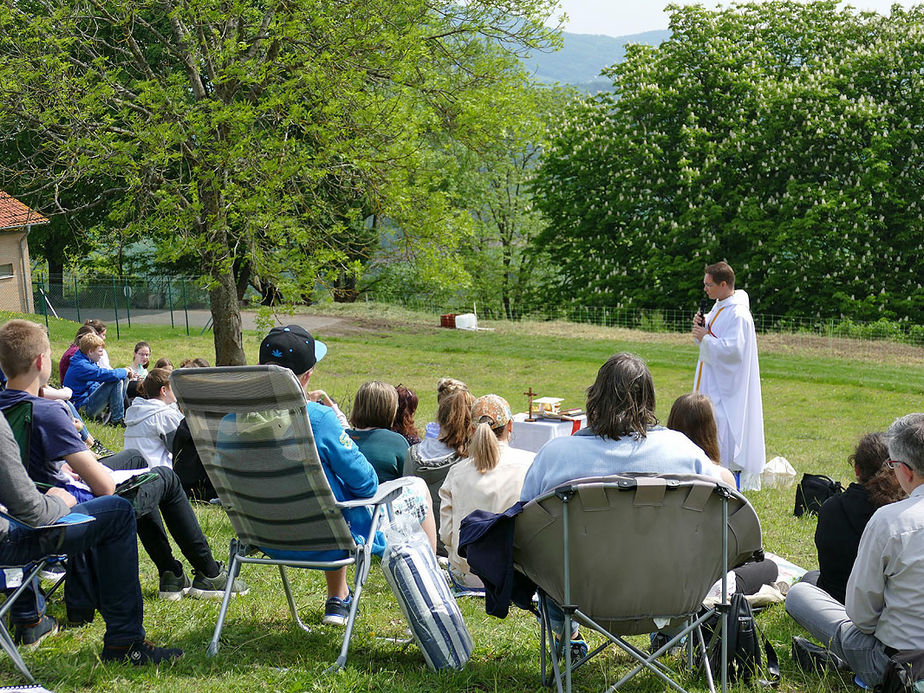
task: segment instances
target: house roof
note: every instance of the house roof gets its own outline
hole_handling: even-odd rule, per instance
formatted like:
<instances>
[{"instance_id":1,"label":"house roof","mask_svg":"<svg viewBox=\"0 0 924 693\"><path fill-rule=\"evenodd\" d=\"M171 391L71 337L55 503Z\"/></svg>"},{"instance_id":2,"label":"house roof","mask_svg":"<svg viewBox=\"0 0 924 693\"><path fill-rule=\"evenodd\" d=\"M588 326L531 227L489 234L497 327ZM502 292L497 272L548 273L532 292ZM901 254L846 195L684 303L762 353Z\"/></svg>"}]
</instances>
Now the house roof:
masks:
<instances>
[{"instance_id":1,"label":"house roof","mask_svg":"<svg viewBox=\"0 0 924 693\"><path fill-rule=\"evenodd\" d=\"M42 215L27 206L4 191L0 190L0 231L21 227L29 225L46 224L50 221Z\"/></svg>"}]
</instances>

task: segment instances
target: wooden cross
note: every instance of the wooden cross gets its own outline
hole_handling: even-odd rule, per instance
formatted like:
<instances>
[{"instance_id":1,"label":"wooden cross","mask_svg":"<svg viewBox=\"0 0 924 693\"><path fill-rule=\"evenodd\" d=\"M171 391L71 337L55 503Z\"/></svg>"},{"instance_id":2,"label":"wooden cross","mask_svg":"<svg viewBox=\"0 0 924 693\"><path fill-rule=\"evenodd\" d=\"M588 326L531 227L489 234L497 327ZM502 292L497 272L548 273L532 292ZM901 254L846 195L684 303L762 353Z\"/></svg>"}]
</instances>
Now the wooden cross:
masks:
<instances>
[{"instance_id":1,"label":"wooden cross","mask_svg":"<svg viewBox=\"0 0 924 693\"><path fill-rule=\"evenodd\" d=\"M536 420L532 416L533 398L539 394L534 392L533 393L531 386L530 386L527 392L522 393L527 396L528 396L529 400L528 417L527 415L526 421L532 422Z\"/></svg>"}]
</instances>

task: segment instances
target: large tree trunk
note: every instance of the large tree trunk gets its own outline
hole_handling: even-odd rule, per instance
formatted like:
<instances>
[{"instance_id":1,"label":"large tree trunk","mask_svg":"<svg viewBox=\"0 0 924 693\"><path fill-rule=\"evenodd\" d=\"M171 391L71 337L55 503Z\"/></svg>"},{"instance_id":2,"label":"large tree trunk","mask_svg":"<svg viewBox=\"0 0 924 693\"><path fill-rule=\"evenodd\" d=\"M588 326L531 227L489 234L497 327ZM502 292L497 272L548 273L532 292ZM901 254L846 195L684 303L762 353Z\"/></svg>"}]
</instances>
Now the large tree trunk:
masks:
<instances>
[{"instance_id":1,"label":"large tree trunk","mask_svg":"<svg viewBox=\"0 0 924 693\"><path fill-rule=\"evenodd\" d=\"M246 359L242 346L241 318L240 305L237 299L237 287L233 276L230 271L225 271L215 278L217 282L210 292L210 299L216 357L216 365L220 366L233 365L246 365Z\"/></svg>"}]
</instances>

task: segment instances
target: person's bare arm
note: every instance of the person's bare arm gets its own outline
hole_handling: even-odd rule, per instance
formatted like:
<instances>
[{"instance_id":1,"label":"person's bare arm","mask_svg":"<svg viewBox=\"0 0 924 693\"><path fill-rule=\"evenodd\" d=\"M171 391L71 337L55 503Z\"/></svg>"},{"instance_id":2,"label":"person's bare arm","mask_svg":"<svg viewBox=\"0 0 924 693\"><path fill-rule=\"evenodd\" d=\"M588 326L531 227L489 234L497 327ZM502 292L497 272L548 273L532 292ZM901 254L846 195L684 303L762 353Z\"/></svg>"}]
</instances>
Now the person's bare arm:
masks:
<instances>
[{"instance_id":1,"label":"person's bare arm","mask_svg":"<svg viewBox=\"0 0 924 693\"><path fill-rule=\"evenodd\" d=\"M108 469L98 461L95 455L88 449L65 456L65 460L79 477L87 484L95 496L113 495L115 488L115 484Z\"/></svg>"},{"instance_id":2,"label":"person's bare arm","mask_svg":"<svg viewBox=\"0 0 924 693\"><path fill-rule=\"evenodd\" d=\"M724 482L733 488L736 488L736 483L735 478L732 472L726 468L719 466L720 472L721 477Z\"/></svg>"}]
</instances>

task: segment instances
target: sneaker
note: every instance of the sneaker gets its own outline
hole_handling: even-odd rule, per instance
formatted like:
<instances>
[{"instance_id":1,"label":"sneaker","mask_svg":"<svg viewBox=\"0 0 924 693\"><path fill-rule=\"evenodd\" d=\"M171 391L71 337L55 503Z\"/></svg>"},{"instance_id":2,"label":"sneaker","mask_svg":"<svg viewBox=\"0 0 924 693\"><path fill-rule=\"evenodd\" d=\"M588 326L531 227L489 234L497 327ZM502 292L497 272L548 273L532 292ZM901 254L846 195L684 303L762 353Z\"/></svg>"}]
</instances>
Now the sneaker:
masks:
<instances>
[{"instance_id":1,"label":"sneaker","mask_svg":"<svg viewBox=\"0 0 924 693\"><path fill-rule=\"evenodd\" d=\"M198 599L222 599L228 580L227 571L222 563L218 563L219 573L214 577L208 577L196 571L191 587L188 592L188 596ZM249 588L243 580L235 578L232 589L232 596L249 594Z\"/></svg>"},{"instance_id":2,"label":"sneaker","mask_svg":"<svg viewBox=\"0 0 924 693\"><path fill-rule=\"evenodd\" d=\"M103 661L113 661L127 663L137 666L167 662L183 657L183 650L176 648L160 648L145 640L135 642L125 646L115 646L107 645L103 649L99 658Z\"/></svg>"},{"instance_id":3,"label":"sneaker","mask_svg":"<svg viewBox=\"0 0 924 693\"><path fill-rule=\"evenodd\" d=\"M653 633L649 634L650 640L649 654L652 654L660 649L670 641L673 636L663 632L658 631ZM670 655L677 653L685 644L688 636L684 635L681 639L670 648L665 654Z\"/></svg>"},{"instance_id":4,"label":"sneaker","mask_svg":"<svg viewBox=\"0 0 924 693\"><path fill-rule=\"evenodd\" d=\"M17 645L28 647L35 647L47 636L52 635L58 632L59 628L58 622L52 617L45 614L37 622L30 624L15 624L14 641Z\"/></svg>"},{"instance_id":5,"label":"sneaker","mask_svg":"<svg viewBox=\"0 0 924 693\"><path fill-rule=\"evenodd\" d=\"M180 573L176 574L170 571L164 571L160 576L158 598L169 601L175 601L179 600L190 591L191 583L190 579L181 568Z\"/></svg>"},{"instance_id":6,"label":"sneaker","mask_svg":"<svg viewBox=\"0 0 924 693\"><path fill-rule=\"evenodd\" d=\"M89 449L97 455L98 457L103 458L111 456L117 454L103 445L99 440L95 440L93 444Z\"/></svg>"},{"instance_id":7,"label":"sneaker","mask_svg":"<svg viewBox=\"0 0 924 693\"><path fill-rule=\"evenodd\" d=\"M108 423L109 426L119 428L126 428L126 423L125 425L124 419L119 419L121 420L115 421L110 420Z\"/></svg>"},{"instance_id":8,"label":"sneaker","mask_svg":"<svg viewBox=\"0 0 924 693\"><path fill-rule=\"evenodd\" d=\"M848 671L849 667L845 662L825 648L799 636L793 636L792 641L792 657L794 661L801 670L818 674L823 674L829 671Z\"/></svg>"},{"instance_id":9,"label":"sneaker","mask_svg":"<svg viewBox=\"0 0 924 693\"><path fill-rule=\"evenodd\" d=\"M43 580L56 581L65 576L66 572L63 563L58 562L47 565L39 573L39 578Z\"/></svg>"},{"instance_id":10,"label":"sneaker","mask_svg":"<svg viewBox=\"0 0 924 693\"><path fill-rule=\"evenodd\" d=\"M587 655L589 650L587 644L580 636L580 634L576 634L570 641L571 662L573 664ZM557 653L559 650L560 640L556 636L555 643ZM560 662L564 655L563 650L560 651Z\"/></svg>"},{"instance_id":11,"label":"sneaker","mask_svg":"<svg viewBox=\"0 0 924 693\"><path fill-rule=\"evenodd\" d=\"M588 647L585 641L581 639L574 639L570 641L571 657L572 663L579 661L588 654Z\"/></svg>"},{"instance_id":12,"label":"sneaker","mask_svg":"<svg viewBox=\"0 0 924 693\"><path fill-rule=\"evenodd\" d=\"M345 600L335 597L329 597L325 603L325 611L322 620L322 624L340 626L345 626L348 620L349 612L352 602L352 593L350 593Z\"/></svg>"}]
</instances>

